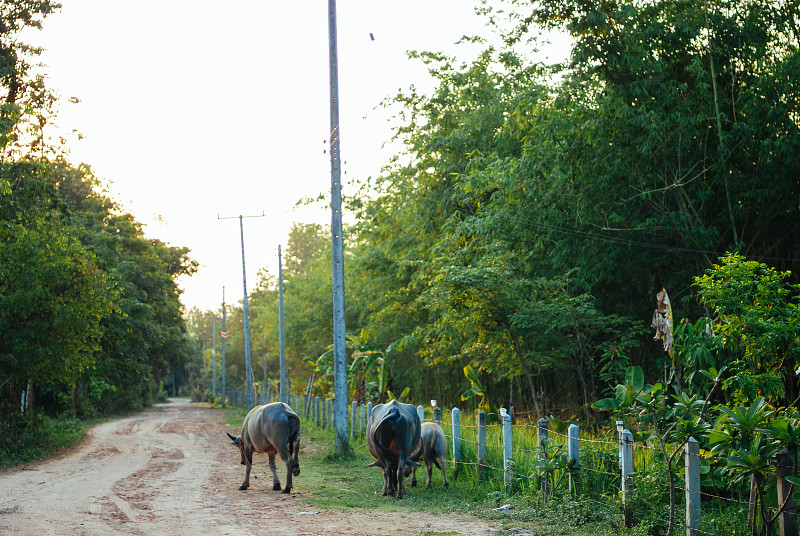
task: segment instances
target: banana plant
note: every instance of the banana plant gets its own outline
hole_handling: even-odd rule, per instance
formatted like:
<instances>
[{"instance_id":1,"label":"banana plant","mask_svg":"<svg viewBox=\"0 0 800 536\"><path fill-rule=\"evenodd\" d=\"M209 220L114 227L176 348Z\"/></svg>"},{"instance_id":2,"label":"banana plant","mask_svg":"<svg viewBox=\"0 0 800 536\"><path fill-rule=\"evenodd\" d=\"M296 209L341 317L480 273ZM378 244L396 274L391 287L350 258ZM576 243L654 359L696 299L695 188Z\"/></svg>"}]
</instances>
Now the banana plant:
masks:
<instances>
[{"instance_id":1,"label":"banana plant","mask_svg":"<svg viewBox=\"0 0 800 536\"><path fill-rule=\"evenodd\" d=\"M478 405L479 409L486 410L491 408L486 390L477 373L471 365L466 365L463 369L464 374L472 386L459 396L463 402L474 397L482 397Z\"/></svg>"},{"instance_id":2,"label":"banana plant","mask_svg":"<svg viewBox=\"0 0 800 536\"><path fill-rule=\"evenodd\" d=\"M368 344L366 335L362 331L361 335L346 334L346 348L351 351L352 363L347 367L348 379L348 396L352 399L368 399L368 391L377 391L377 398L381 398L387 389L389 372L389 363L386 353L374 346ZM320 382L324 386L332 382L334 372L333 353L333 345L329 345L325 352L315 359L306 357L305 362L312 364Z\"/></svg>"},{"instance_id":3,"label":"banana plant","mask_svg":"<svg viewBox=\"0 0 800 536\"><path fill-rule=\"evenodd\" d=\"M625 383L616 385L614 398L604 398L593 403L592 406L595 409L606 410L617 413L616 412L630 408L636 403L638 396L645 390L645 384L643 371L640 366L631 366L626 370L625 377Z\"/></svg>"}]
</instances>

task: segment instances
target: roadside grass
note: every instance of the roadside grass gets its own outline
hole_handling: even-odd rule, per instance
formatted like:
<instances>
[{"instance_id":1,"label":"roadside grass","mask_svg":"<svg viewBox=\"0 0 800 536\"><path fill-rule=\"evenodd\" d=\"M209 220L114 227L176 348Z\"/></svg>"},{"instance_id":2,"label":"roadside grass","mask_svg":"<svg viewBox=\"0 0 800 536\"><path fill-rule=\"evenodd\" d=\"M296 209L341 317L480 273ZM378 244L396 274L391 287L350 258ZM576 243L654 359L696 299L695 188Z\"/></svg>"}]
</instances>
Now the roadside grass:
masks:
<instances>
[{"instance_id":1,"label":"roadside grass","mask_svg":"<svg viewBox=\"0 0 800 536\"><path fill-rule=\"evenodd\" d=\"M65 417L52 418L40 415L30 419L21 416L17 419L10 419L0 425L0 471L4 471L13 467L45 459L58 454L81 443L85 437L88 430L95 422L86 422L78 419Z\"/></svg>"},{"instance_id":2,"label":"roadside grass","mask_svg":"<svg viewBox=\"0 0 800 536\"><path fill-rule=\"evenodd\" d=\"M478 480L469 466L456 475L448 465L449 490L444 490L440 471L434 467L432 487L425 490L426 472L423 464L417 470L418 487L411 487L411 476L405 482L405 496L402 500L382 496L383 476L380 468L367 466L374 461L362 437L352 441L350 455L337 457L334 450L334 435L332 430L319 428L311 419L302 419L300 455L301 475L294 480L295 491L303 493L297 500L321 509L344 511L355 509L377 511L411 513L420 511L440 515L450 514L472 516L496 526L501 533L523 533L553 536L600 536L637 533L620 526L617 514L597 503L578 499L552 499L543 505L537 494L523 492L510 496L502 492L502 474ZM234 429L240 428L246 412L241 408L226 408L224 417ZM254 466L254 473L262 479L272 478L264 455ZM444 536L442 532L429 532L429 536ZM510 505L509 509L495 510L504 505Z\"/></svg>"}]
</instances>

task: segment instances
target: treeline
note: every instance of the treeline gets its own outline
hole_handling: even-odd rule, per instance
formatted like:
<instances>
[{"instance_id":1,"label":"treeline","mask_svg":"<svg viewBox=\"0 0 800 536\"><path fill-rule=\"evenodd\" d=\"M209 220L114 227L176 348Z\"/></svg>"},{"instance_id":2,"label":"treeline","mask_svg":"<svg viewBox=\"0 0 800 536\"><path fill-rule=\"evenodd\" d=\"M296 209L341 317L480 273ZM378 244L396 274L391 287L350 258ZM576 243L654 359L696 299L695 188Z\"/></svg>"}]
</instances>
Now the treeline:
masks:
<instances>
[{"instance_id":1,"label":"treeline","mask_svg":"<svg viewBox=\"0 0 800 536\"><path fill-rule=\"evenodd\" d=\"M379 178L363 181L348 207L355 221L346 231L347 326L356 355L378 356L361 360L352 385L375 396L388 368L386 387L397 396L408 386L410 398L463 405L461 394L488 405L511 404L540 416L565 412L588 417L592 402L612 394L630 366L642 366L648 378L679 382L682 369L729 365L730 375L749 374L755 384L767 386L774 402L793 400L797 393L797 275L800 264L800 131L800 19L796 3L784 0L589 2L578 0L523 2L510 0L494 11L482 3L489 25L502 34L507 47L487 46L474 62L462 63L439 53L413 52L409 56L426 64L438 85L429 96L410 89L387 102L397 111L395 133L406 147ZM315 390L328 389L324 351L331 340L329 266L322 229L297 226L320 240L312 261L285 274L287 354L294 382L307 380L316 368ZM691 352L666 353L650 327L658 291L668 289L678 339L705 316L724 324L738 295L756 299L743 315L769 312L759 305L761 276L780 280L781 335L769 341L769 367L748 356L749 333L727 331L712 343L695 332ZM277 378L277 299L273 275L265 275L253 296L254 364L268 360L268 377ZM565 31L574 39L570 59L564 64L548 65L527 60L537 43L529 39L542 28ZM724 273L724 299L702 284ZM746 395L733 382L720 395L732 400Z\"/></svg>"},{"instance_id":2,"label":"treeline","mask_svg":"<svg viewBox=\"0 0 800 536\"><path fill-rule=\"evenodd\" d=\"M186 248L176 248L144 236L141 224L101 192L99 183L88 165L71 165L61 140L52 141L46 134L53 121L57 100L41 76L33 74L30 63L41 51L17 41L25 28L40 28L43 20L61 6L53 3L17 0L0 4L0 245L0 419L3 423L4 447L16 436L15 426L26 427L20 413L87 417L145 407L158 393L163 375L179 371L196 348L186 333L175 277L197 270Z\"/></svg>"}]
</instances>

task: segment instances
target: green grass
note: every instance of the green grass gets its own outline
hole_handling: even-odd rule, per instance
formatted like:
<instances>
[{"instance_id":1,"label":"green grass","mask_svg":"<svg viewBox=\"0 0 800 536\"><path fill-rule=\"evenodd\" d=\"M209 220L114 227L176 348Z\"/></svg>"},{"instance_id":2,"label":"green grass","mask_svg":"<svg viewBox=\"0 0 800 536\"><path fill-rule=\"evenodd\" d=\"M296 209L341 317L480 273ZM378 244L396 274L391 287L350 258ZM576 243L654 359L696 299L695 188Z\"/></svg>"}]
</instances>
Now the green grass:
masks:
<instances>
[{"instance_id":1,"label":"green grass","mask_svg":"<svg viewBox=\"0 0 800 536\"><path fill-rule=\"evenodd\" d=\"M10 418L0 425L0 471L6 470L12 467L29 463L47 458L79 444L85 437L88 429L94 424L85 422L72 418L52 418L39 415L29 419L20 415L16 418Z\"/></svg>"},{"instance_id":2,"label":"green grass","mask_svg":"<svg viewBox=\"0 0 800 536\"><path fill-rule=\"evenodd\" d=\"M554 500L544 504L539 504L537 492L526 489L510 497L502 492L502 474L488 476L480 481L476 478L474 466L467 465L456 475L448 465L449 490L444 491L440 472L434 468L432 488L425 490L425 466L417 470L418 487L411 488L411 478L406 479L406 494L403 500L382 496L383 478L380 468L367 466L374 461L367 449L363 437L352 440L350 456L336 457L334 450L334 436L332 430L319 428L311 420L303 419L301 425L300 476L295 479L295 491L303 491L303 498L298 499L316 508L339 511L360 510L413 513L419 511L442 515L450 513L475 516L499 528L528 530L531 534L582 536L602 536L625 533L618 525L618 520L612 508L584 501ZM236 429L241 426L245 412L240 408L227 408L226 420ZM513 509L500 511L494 509L504 504L511 504ZM268 471L262 466L258 472L265 479ZM430 536L444 536L449 533L429 532Z\"/></svg>"}]
</instances>

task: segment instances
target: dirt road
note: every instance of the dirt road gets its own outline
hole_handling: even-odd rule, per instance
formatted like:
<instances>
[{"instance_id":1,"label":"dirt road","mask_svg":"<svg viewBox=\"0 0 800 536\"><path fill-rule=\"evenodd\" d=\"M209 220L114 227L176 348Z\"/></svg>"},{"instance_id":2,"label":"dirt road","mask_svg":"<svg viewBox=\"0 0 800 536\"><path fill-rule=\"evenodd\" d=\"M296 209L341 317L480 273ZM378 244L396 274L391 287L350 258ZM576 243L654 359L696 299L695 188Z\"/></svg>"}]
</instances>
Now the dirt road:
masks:
<instances>
[{"instance_id":1,"label":"dirt road","mask_svg":"<svg viewBox=\"0 0 800 536\"><path fill-rule=\"evenodd\" d=\"M297 499L310 496L302 488L303 474L295 479L295 488L288 496L258 484L243 492L237 489L243 478L243 470L238 461L238 453L225 436L226 431L239 434L222 421L218 412L177 398L144 412L95 427L80 447L59 458L0 474L0 534L27 535L97 535L120 534L143 535L237 535L268 534L272 536L360 535L383 536L448 534L453 535L484 535L497 532L484 523L452 516L434 516L422 513L404 514L364 511L337 512L317 509ZM262 479L269 475L265 456L258 455L265 472ZM278 463L281 482L285 479L283 464Z\"/></svg>"}]
</instances>

